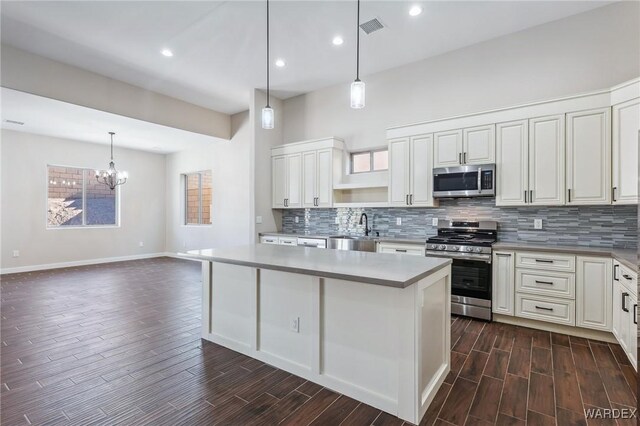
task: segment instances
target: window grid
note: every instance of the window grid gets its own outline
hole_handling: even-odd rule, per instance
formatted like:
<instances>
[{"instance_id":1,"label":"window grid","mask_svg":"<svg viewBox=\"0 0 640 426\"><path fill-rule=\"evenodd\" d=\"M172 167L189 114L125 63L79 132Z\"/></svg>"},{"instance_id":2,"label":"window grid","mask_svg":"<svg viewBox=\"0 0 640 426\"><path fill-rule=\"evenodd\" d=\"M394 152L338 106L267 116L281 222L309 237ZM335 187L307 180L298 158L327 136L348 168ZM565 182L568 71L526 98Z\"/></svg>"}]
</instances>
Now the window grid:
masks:
<instances>
[{"instance_id":1,"label":"window grid","mask_svg":"<svg viewBox=\"0 0 640 426\"><path fill-rule=\"evenodd\" d=\"M374 169L374 154L382 152L388 152L387 148L382 149L367 151L352 152L350 155L350 173L352 174L367 173L371 172L378 171L388 170L388 164L387 168L381 169ZM369 154L369 169L364 171L354 171L354 157L364 154Z\"/></svg>"}]
</instances>

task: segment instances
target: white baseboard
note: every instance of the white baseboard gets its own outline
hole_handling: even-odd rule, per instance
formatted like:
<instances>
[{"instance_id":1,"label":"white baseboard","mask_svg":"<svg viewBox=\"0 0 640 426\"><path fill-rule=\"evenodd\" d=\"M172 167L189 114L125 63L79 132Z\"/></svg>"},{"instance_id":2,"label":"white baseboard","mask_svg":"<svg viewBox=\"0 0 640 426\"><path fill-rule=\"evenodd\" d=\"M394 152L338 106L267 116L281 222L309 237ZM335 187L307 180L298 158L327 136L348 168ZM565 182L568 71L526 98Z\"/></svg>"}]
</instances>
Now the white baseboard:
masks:
<instances>
[{"instance_id":1,"label":"white baseboard","mask_svg":"<svg viewBox=\"0 0 640 426\"><path fill-rule=\"evenodd\" d=\"M158 253L152 253L137 255L124 256L104 258L90 259L78 261L62 262L57 263L33 265L10 268L4 268L0 269L0 274L7 274L27 272L71 267L80 266L126 261L146 259L160 257L171 257L180 258L175 253L163 252Z\"/></svg>"}]
</instances>

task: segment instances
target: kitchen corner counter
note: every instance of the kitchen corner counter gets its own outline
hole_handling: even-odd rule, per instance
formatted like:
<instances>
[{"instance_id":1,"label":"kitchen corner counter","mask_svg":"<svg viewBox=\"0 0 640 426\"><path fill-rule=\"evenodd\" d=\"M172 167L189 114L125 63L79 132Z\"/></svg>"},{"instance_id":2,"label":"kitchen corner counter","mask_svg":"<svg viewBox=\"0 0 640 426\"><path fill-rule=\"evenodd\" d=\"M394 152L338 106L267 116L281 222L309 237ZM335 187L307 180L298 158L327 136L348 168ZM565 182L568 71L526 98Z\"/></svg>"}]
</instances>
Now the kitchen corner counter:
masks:
<instances>
[{"instance_id":1,"label":"kitchen corner counter","mask_svg":"<svg viewBox=\"0 0 640 426\"><path fill-rule=\"evenodd\" d=\"M369 236L370 239L377 242L381 242L403 244L412 244L425 245L428 237L426 236L423 238L397 238L391 237ZM259 234L259 236L291 237L310 238L328 239L334 236L340 235L339 233L322 235L316 234L299 234L293 233L271 232L264 232Z\"/></svg>"},{"instance_id":2,"label":"kitchen corner counter","mask_svg":"<svg viewBox=\"0 0 640 426\"><path fill-rule=\"evenodd\" d=\"M200 260L288 272L399 288L405 288L418 281L451 264L451 260L443 258L379 254L380 253L333 250L325 250L303 247L256 244L226 249L205 249L189 251L184 256Z\"/></svg>"},{"instance_id":3,"label":"kitchen corner counter","mask_svg":"<svg viewBox=\"0 0 640 426\"><path fill-rule=\"evenodd\" d=\"M492 246L493 250L523 250L540 252L563 253L570 253L578 255L593 256L610 256L624 265L629 268L635 270L637 269L638 260L637 251L633 249L602 248L582 246L561 246L534 244L523 242L501 242L499 241Z\"/></svg>"}]
</instances>

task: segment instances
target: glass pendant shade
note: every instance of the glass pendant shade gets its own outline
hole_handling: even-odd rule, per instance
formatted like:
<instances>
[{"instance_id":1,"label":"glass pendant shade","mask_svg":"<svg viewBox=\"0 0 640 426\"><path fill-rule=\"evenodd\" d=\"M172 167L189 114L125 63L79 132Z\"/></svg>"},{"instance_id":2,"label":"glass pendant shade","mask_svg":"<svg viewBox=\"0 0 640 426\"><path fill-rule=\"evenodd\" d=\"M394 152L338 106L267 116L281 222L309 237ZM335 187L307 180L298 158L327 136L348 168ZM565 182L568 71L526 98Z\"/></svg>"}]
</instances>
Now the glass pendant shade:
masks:
<instances>
[{"instance_id":1,"label":"glass pendant shade","mask_svg":"<svg viewBox=\"0 0 640 426\"><path fill-rule=\"evenodd\" d=\"M274 127L274 110L269 106L262 108L262 128L265 129L273 129Z\"/></svg>"},{"instance_id":2,"label":"glass pendant shade","mask_svg":"<svg viewBox=\"0 0 640 426\"><path fill-rule=\"evenodd\" d=\"M351 108L360 109L365 107L365 83L359 80L357 80L351 83Z\"/></svg>"}]
</instances>

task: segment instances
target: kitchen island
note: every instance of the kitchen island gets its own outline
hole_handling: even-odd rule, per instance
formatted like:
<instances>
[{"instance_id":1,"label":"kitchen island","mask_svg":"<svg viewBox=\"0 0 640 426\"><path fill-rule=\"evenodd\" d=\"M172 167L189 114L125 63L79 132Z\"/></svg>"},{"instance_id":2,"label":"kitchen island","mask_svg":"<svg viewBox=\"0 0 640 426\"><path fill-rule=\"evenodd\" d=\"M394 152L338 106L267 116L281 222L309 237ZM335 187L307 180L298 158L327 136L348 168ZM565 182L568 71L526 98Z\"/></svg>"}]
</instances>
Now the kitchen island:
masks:
<instances>
[{"instance_id":1,"label":"kitchen island","mask_svg":"<svg viewBox=\"0 0 640 426\"><path fill-rule=\"evenodd\" d=\"M450 280L451 268L449 259L256 244L228 249L208 249L189 251L186 256L203 261L203 319L202 338L237 351L339 392L418 425L450 369Z\"/></svg>"}]
</instances>

